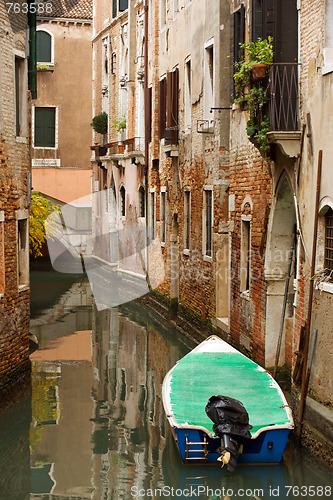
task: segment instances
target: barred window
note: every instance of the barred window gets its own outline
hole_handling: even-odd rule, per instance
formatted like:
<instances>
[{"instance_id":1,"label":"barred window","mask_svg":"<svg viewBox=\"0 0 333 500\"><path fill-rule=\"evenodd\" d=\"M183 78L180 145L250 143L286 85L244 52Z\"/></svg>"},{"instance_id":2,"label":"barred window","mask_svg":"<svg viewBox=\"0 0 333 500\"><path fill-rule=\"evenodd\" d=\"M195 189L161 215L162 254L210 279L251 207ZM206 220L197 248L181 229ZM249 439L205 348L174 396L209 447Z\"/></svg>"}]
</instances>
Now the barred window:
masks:
<instances>
[{"instance_id":1,"label":"barred window","mask_svg":"<svg viewBox=\"0 0 333 500\"><path fill-rule=\"evenodd\" d=\"M330 208L325 215L325 261L324 266L326 269L333 270L333 210Z\"/></svg>"}]
</instances>

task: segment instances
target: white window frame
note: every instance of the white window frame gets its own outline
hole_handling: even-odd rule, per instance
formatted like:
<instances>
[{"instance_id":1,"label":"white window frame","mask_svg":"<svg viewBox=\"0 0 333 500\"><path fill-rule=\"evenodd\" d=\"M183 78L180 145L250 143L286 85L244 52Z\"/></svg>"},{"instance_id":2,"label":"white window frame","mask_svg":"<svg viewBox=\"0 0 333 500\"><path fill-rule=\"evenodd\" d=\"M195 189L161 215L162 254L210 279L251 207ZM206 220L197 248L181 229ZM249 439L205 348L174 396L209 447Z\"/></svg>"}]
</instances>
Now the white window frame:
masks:
<instances>
[{"instance_id":1,"label":"white window frame","mask_svg":"<svg viewBox=\"0 0 333 500\"><path fill-rule=\"evenodd\" d=\"M249 293L251 280L251 237L252 215L241 215L241 241L240 264L240 293Z\"/></svg>"},{"instance_id":2,"label":"white window frame","mask_svg":"<svg viewBox=\"0 0 333 500\"><path fill-rule=\"evenodd\" d=\"M43 31L50 35L51 37L51 60L52 61L48 62L37 61L37 65L39 64L51 66L54 66L54 35L51 31L47 29L42 25L41 25L36 28L36 31Z\"/></svg>"},{"instance_id":3,"label":"white window frame","mask_svg":"<svg viewBox=\"0 0 333 500\"><path fill-rule=\"evenodd\" d=\"M214 190L212 185L205 185L203 188L203 199L202 222L202 252L204 261L212 262L213 254L213 238L214 216ZM212 199L211 214L211 255L207 255L207 234L206 230L207 226L207 192L211 192Z\"/></svg>"},{"instance_id":4,"label":"white window frame","mask_svg":"<svg viewBox=\"0 0 333 500\"><path fill-rule=\"evenodd\" d=\"M183 251L185 255L189 255L191 243L191 191L189 187L185 187L184 192L184 251ZM188 246L187 243L187 238L188 240ZM188 199L188 203L187 205L187 201Z\"/></svg>"},{"instance_id":5,"label":"white window frame","mask_svg":"<svg viewBox=\"0 0 333 500\"><path fill-rule=\"evenodd\" d=\"M150 236L151 239L154 240L156 235L156 188L150 188L149 193L149 209L150 211L149 216L150 224L152 232Z\"/></svg>"},{"instance_id":6,"label":"white window frame","mask_svg":"<svg viewBox=\"0 0 333 500\"><path fill-rule=\"evenodd\" d=\"M191 131L192 108L191 96L192 86L192 70L191 57L187 57L185 60L184 73L185 80L184 85L184 119L185 133Z\"/></svg>"},{"instance_id":7,"label":"white window frame","mask_svg":"<svg viewBox=\"0 0 333 500\"><path fill-rule=\"evenodd\" d=\"M214 108L215 98L215 74L216 70L215 59L215 52L214 38L212 38L206 42L204 46L204 119L211 121L213 120L213 114L209 112L213 106ZM210 68L210 53L211 49L213 51L212 66L212 71Z\"/></svg>"},{"instance_id":8,"label":"white window frame","mask_svg":"<svg viewBox=\"0 0 333 500\"><path fill-rule=\"evenodd\" d=\"M161 246L165 246L167 235L167 226L166 222L167 214L167 199L166 188L164 185L160 190L160 236Z\"/></svg>"},{"instance_id":9,"label":"white window frame","mask_svg":"<svg viewBox=\"0 0 333 500\"><path fill-rule=\"evenodd\" d=\"M18 142L23 139L25 139L24 143L29 135L28 128L28 101L27 97L28 83L27 74L28 76L27 65L27 60L23 51L14 50L14 61L13 65L14 69L15 95L15 135ZM19 70L20 75L19 78L19 99L20 103L19 114L19 120L21 128L19 136L16 133L16 59L20 60L22 64Z\"/></svg>"},{"instance_id":10,"label":"white window frame","mask_svg":"<svg viewBox=\"0 0 333 500\"><path fill-rule=\"evenodd\" d=\"M32 116L31 120L32 128L32 144L33 149L38 150L54 150L58 149L58 106L54 106L50 105L45 106L33 105L32 108ZM35 137L35 131L34 127L35 121L35 108L39 108L40 107L48 107L55 108L55 146L53 147L46 147L36 146L34 145Z\"/></svg>"},{"instance_id":11,"label":"white window frame","mask_svg":"<svg viewBox=\"0 0 333 500\"><path fill-rule=\"evenodd\" d=\"M333 72L333 0L325 0L324 27L324 48L323 52L324 56L324 65L322 69L322 74L324 75Z\"/></svg>"},{"instance_id":12,"label":"white window frame","mask_svg":"<svg viewBox=\"0 0 333 500\"><path fill-rule=\"evenodd\" d=\"M16 228L17 234L16 238L17 244L17 282L19 290L25 289L29 287L29 210L17 210L15 214L16 218ZM20 232L19 228L20 222L25 222L25 238L24 245L22 249L20 247ZM22 272L22 276L20 276L20 272Z\"/></svg>"}]
</instances>

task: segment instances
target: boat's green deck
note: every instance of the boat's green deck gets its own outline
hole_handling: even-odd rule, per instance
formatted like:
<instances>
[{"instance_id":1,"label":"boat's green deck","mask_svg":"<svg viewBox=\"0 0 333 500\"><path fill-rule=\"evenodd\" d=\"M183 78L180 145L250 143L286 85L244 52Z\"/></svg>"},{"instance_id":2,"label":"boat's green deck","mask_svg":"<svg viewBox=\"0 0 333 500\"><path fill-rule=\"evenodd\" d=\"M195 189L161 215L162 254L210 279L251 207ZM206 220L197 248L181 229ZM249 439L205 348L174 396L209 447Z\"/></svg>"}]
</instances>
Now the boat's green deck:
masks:
<instances>
[{"instance_id":1,"label":"boat's green deck","mask_svg":"<svg viewBox=\"0 0 333 500\"><path fill-rule=\"evenodd\" d=\"M283 401L277 387L272 386L272 380L269 373L259 370L255 363L239 353L190 353L177 364L172 372L170 402L177 424L187 424L205 427L212 432L213 422L206 416L205 407L210 397L218 394L234 398L242 402L249 415L249 422L253 427L251 431L252 435L263 427L271 425L281 425L289 423L289 418L283 406Z\"/></svg>"}]
</instances>

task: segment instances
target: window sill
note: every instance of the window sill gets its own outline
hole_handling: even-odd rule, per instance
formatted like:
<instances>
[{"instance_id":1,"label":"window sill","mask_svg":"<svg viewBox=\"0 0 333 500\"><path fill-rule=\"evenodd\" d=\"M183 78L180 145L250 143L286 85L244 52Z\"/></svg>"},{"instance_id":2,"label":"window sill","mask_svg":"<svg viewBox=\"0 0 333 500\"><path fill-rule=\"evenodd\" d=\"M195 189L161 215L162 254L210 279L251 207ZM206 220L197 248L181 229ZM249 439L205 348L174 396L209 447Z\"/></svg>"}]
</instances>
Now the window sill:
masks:
<instances>
[{"instance_id":1,"label":"window sill","mask_svg":"<svg viewBox=\"0 0 333 500\"><path fill-rule=\"evenodd\" d=\"M240 295L241 295L241 298L243 298L249 301L250 299L250 295L249 290L244 290L246 291L242 291Z\"/></svg>"},{"instance_id":2,"label":"window sill","mask_svg":"<svg viewBox=\"0 0 333 500\"><path fill-rule=\"evenodd\" d=\"M53 147L39 146L33 146L33 149L36 150L57 150L58 148L58 146Z\"/></svg>"},{"instance_id":3,"label":"window sill","mask_svg":"<svg viewBox=\"0 0 333 500\"><path fill-rule=\"evenodd\" d=\"M189 256L190 254L190 250L188 249L184 249L183 252L184 255Z\"/></svg>"},{"instance_id":4,"label":"window sill","mask_svg":"<svg viewBox=\"0 0 333 500\"><path fill-rule=\"evenodd\" d=\"M16 142L18 143L27 144L28 142L27 137L21 136L16 136Z\"/></svg>"},{"instance_id":5,"label":"window sill","mask_svg":"<svg viewBox=\"0 0 333 500\"><path fill-rule=\"evenodd\" d=\"M212 256L204 255L203 258L204 261L207 262L212 263Z\"/></svg>"},{"instance_id":6,"label":"window sill","mask_svg":"<svg viewBox=\"0 0 333 500\"><path fill-rule=\"evenodd\" d=\"M23 285L19 285L18 288L19 293L21 292L28 291L30 287L29 288L29 284L21 284Z\"/></svg>"},{"instance_id":7,"label":"window sill","mask_svg":"<svg viewBox=\"0 0 333 500\"><path fill-rule=\"evenodd\" d=\"M323 282L322 282L317 285L316 284L316 289L332 294L333 294L333 283Z\"/></svg>"},{"instance_id":8,"label":"window sill","mask_svg":"<svg viewBox=\"0 0 333 500\"><path fill-rule=\"evenodd\" d=\"M164 248L165 246L165 242L161 242L161 247Z\"/></svg>"},{"instance_id":9,"label":"window sill","mask_svg":"<svg viewBox=\"0 0 333 500\"><path fill-rule=\"evenodd\" d=\"M333 72L333 63L329 64L328 64L323 67L322 68L322 75L325 75Z\"/></svg>"}]
</instances>

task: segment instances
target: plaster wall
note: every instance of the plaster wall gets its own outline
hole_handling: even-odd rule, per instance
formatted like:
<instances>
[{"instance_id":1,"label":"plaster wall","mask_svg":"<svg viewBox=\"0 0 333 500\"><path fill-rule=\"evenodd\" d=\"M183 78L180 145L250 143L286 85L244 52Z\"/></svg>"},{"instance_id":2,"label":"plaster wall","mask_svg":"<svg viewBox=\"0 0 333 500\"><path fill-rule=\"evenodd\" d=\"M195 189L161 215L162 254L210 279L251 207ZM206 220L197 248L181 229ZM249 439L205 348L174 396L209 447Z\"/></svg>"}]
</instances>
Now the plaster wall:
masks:
<instances>
[{"instance_id":1,"label":"plaster wall","mask_svg":"<svg viewBox=\"0 0 333 500\"><path fill-rule=\"evenodd\" d=\"M82 169L78 170L74 169L52 168L34 168L33 171L32 183L33 189L39 192L64 203L70 203L91 193L91 181L92 173L91 169Z\"/></svg>"}]
</instances>

